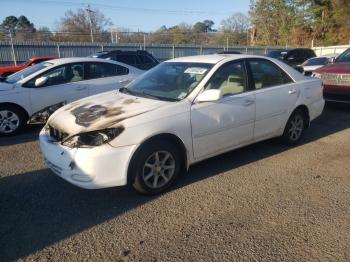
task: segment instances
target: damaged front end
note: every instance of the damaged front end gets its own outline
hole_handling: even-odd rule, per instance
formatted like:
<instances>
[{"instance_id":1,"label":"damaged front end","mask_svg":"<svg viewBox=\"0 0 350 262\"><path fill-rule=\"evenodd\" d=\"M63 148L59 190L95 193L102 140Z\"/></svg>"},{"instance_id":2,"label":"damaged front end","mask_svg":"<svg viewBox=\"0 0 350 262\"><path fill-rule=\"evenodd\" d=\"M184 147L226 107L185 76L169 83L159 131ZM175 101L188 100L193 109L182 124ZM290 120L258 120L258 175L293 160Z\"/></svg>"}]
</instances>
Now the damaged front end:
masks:
<instances>
[{"instance_id":1,"label":"damaged front end","mask_svg":"<svg viewBox=\"0 0 350 262\"><path fill-rule=\"evenodd\" d=\"M57 110L65 105L66 105L67 102L65 101L58 103L47 107L37 112L31 116L28 122L31 124L41 124L46 123L50 116Z\"/></svg>"}]
</instances>

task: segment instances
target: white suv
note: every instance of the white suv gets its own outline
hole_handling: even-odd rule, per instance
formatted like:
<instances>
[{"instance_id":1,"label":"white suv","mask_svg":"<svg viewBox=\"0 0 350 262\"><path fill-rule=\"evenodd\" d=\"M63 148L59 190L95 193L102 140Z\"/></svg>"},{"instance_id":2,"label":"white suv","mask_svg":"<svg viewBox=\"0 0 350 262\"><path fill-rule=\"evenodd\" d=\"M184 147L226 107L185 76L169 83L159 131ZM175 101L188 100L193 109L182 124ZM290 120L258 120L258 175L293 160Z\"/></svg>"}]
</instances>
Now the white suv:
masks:
<instances>
[{"instance_id":1,"label":"white suv","mask_svg":"<svg viewBox=\"0 0 350 262\"><path fill-rule=\"evenodd\" d=\"M103 59L89 58L64 58L44 62L18 72L5 79L0 82L0 135L9 135L17 133L25 126L27 122L45 122L52 113L57 109L67 103L92 95L121 88L144 72L144 71L122 63Z\"/></svg>"}]
</instances>

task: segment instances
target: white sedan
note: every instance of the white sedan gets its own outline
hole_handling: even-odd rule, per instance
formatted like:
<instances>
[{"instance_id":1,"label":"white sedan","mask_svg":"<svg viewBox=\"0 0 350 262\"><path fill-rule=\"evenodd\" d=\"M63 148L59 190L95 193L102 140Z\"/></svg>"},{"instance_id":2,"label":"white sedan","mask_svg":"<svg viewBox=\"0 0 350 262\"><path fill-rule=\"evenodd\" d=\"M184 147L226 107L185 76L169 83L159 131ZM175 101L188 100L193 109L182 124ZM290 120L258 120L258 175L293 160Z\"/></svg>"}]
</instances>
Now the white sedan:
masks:
<instances>
[{"instance_id":1,"label":"white sedan","mask_svg":"<svg viewBox=\"0 0 350 262\"><path fill-rule=\"evenodd\" d=\"M17 133L25 126L27 122L45 122L51 113L63 105L70 102L92 95L104 92L118 89L124 86L145 71L118 62L92 58L62 58L41 63L18 72L5 79L0 82L0 135L11 135Z\"/></svg>"},{"instance_id":2,"label":"white sedan","mask_svg":"<svg viewBox=\"0 0 350 262\"><path fill-rule=\"evenodd\" d=\"M310 122L322 113L324 105L320 80L306 77L282 62L270 58L244 55L210 55L179 58L162 63L117 92L111 92L87 98L65 106L53 114L40 134L40 145L48 167L55 173L72 184L87 189L95 189L132 184L137 191L148 194L157 194L168 188L182 171L187 170L190 165L219 154L263 140L281 136L287 144L294 145L299 141Z\"/></svg>"}]
</instances>

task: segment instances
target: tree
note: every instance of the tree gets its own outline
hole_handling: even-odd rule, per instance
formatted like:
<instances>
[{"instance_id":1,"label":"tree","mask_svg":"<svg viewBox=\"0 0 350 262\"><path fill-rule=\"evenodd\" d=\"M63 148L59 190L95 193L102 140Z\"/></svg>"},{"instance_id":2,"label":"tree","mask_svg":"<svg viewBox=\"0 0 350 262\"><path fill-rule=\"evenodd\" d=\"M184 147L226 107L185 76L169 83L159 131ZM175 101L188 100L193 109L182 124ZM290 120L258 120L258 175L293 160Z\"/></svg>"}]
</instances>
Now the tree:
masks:
<instances>
[{"instance_id":1,"label":"tree","mask_svg":"<svg viewBox=\"0 0 350 262\"><path fill-rule=\"evenodd\" d=\"M242 13L236 13L226 19L222 20L220 30L223 34L220 34L217 38L217 43L222 44L226 44L228 40L229 44L243 45L247 45L247 36L249 28L249 21L247 16Z\"/></svg>"},{"instance_id":2,"label":"tree","mask_svg":"<svg viewBox=\"0 0 350 262\"><path fill-rule=\"evenodd\" d=\"M58 31L63 32L59 35L55 37L62 41L90 41L90 25L89 16L85 9L80 8L75 11L69 10L65 13L65 16L61 18L58 27ZM111 21L102 14L98 9L94 9L90 14L93 34L94 34L95 41L110 41L110 36L106 28L112 25Z\"/></svg>"},{"instance_id":3,"label":"tree","mask_svg":"<svg viewBox=\"0 0 350 262\"><path fill-rule=\"evenodd\" d=\"M34 35L33 34L36 30L33 23L30 22L27 17L23 16L16 17L14 16L9 16L5 18L1 25L1 29L6 33L10 32L16 39L17 40L21 41L29 39L33 39Z\"/></svg>"}]
</instances>

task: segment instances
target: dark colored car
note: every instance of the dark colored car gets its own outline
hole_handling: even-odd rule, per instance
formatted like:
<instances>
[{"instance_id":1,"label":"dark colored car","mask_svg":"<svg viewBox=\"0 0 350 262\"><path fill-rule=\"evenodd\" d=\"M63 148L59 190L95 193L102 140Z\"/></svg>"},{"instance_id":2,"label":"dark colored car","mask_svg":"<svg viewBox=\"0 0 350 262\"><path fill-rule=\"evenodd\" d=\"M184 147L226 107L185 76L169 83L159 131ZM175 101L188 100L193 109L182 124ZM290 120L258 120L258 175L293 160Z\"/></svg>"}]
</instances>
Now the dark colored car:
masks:
<instances>
[{"instance_id":1,"label":"dark colored car","mask_svg":"<svg viewBox=\"0 0 350 262\"><path fill-rule=\"evenodd\" d=\"M222 52L218 52L218 54L241 54L241 52L237 51L220 51Z\"/></svg>"},{"instance_id":2,"label":"dark colored car","mask_svg":"<svg viewBox=\"0 0 350 262\"><path fill-rule=\"evenodd\" d=\"M102 51L92 55L90 57L106 59L110 59L116 61L130 65L142 70L148 70L159 64L159 63L149 52L142 50L132 51L128 51L115 50L111 51Z\"/></svg>"},{"instance_id":3,"label":"dark colored car","mask_svg":"<svg viewBox=\"0 0 350 262\"><path fill-rule=\"evenodd\" d=\"M15 66L8 66L0 67L0 77L4 78L8 76L21 70L34 65L48 60L55 59L58 57L46 56L44 57L34 57L23 63L19 65Z\"/></svg>"},{"instance_id":4,"label":"dark colored car","mask_svg":"<svg viewBox=\"0 0 350 262\"><path fill-rule=\"evenodd\" d=\"M307 48L295 48L297 49L285 50L279 50L271 51L266 55L280 60L295 68L297 70L301 72L303 72L301 65L302 64L308 59L316 56L315 52L311 49Z\"/></svg>"},{"instance_id":5,"label":"dark colored car","mask_svg":"<svg viewBox=\"0 0 350 262\"><path fill-rule=\"evenodd\" d=\"M349 48L336 58L333 63L328 64L325 66L315 71L314 72L313 76L321 79L323 83L324 87L323 93L325 101L329 101L345 103L350 103L350 48Z\"/></svg>"}]
</instances>

